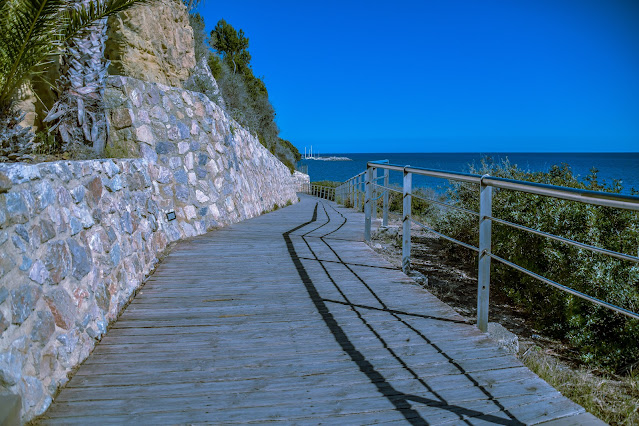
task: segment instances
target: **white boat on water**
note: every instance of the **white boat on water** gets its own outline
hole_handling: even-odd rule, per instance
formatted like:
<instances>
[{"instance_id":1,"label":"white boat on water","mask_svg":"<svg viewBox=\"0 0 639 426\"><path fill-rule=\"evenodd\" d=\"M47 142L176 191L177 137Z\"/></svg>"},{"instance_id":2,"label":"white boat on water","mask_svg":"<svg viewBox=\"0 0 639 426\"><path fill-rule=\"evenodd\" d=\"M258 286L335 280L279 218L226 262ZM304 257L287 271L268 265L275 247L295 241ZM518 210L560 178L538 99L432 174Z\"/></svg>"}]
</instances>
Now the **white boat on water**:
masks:
<instances>
[{"instance_id":1,"label":"white boat on water","mask_svg":"<svg viewBox=\"0 0 639 426\"><path fill-rule=\"evenodd\" d=\"M332 161L352 161L352 159L345 157L336 156L322 157L319 154L319 152L314 155L313 154L313 150L311 145L309 153L307 155L307 150L305 146L305 149L303 159L306 160Z\"/></svg>"}]
</instances>

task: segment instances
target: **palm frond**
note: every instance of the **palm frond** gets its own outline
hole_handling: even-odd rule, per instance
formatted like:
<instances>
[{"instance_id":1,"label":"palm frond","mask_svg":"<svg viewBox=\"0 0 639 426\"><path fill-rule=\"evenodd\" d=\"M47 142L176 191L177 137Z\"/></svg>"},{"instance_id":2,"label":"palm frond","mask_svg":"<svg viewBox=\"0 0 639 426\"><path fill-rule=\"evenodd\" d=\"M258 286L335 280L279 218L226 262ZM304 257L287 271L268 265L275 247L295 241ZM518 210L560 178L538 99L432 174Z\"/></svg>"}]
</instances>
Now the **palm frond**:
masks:
<instances>
[{"instance_id":1,"label":"palm frond","mask_svg":"<svg viewBox=\"0 0 639 426\"><path fill-rule=\"evenodd\" d=\"M6 13L0 24L0 78L0 102L6 102L20 85L30 74L36 66L59 48L62 41L59 26L60 11L65 8L65 0L10 0L5 3L2 11Z\"/></svg>"},{"instance_id":2,"label":"palm frond","mask_svg":"<svg viewBox=\"0 0 639 426\"><path fill-rule=\"evenodd\" d=\"M5 104L13 97L18 87L37 72L38 66L60 53L66 42L91 26L95 21L127 9L142 0L94 0L85 5L71 5L65 0L0 0L0 10L3 16L0 22L0 105Z\"/></svg>"},{"instance_id":3,"label":"palm frond","mask_svg":"<svg viewBox=\"0 0 639 426\"><path fill-rule=\"evenodd\" d=\"M105 0L101 1L91 1L87 6L83 5L72 8L66 10L65 19L65 26L63 30L63 38L67 41L72 38L77 36L82 32L86 30L95 22L101 19L115 14L128 9L135 4L149 3L152 0Z\"/></svg>"}]
</instances>

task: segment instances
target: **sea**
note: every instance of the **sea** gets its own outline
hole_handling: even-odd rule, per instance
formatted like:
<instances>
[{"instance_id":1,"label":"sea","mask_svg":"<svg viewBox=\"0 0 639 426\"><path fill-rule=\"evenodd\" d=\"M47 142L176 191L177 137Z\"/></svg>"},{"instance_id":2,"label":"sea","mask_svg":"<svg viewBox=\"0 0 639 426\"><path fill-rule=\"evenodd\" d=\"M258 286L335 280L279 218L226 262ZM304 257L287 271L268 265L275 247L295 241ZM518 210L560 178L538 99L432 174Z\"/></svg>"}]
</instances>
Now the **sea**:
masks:
<instances>
[{"instance_id":1,"label":"sea","mask_svg":"<svg viewBox=\"0 0 639 426\"><path fill-rule=\"evenodd\" d=\"M576 176L583 180L593 169L597 169L599 181L604 181L610 184L615 180L619 180L623 188L622 193L630 194L632 188L639 191L639 152L631 153L354 153L326 154L322 153L322 157L338 156L349 158L353 161L327 161L302 159L299 164L308 166L308 173L312 182L325 180L344 181L364 170L368 161L387 160L392 164L407 165L432 169L462 172L468 172L471 164L478 166L485 157L500 163L504 159L524 170L531 171L548 171L553 165L568 164ZM413 176L413 187L428 187L438 192L447 189L448 182L441 179L419 176ZM390 172L390 184L401 185L402 177L400 172Z\"/></svg>"}]
</instances>

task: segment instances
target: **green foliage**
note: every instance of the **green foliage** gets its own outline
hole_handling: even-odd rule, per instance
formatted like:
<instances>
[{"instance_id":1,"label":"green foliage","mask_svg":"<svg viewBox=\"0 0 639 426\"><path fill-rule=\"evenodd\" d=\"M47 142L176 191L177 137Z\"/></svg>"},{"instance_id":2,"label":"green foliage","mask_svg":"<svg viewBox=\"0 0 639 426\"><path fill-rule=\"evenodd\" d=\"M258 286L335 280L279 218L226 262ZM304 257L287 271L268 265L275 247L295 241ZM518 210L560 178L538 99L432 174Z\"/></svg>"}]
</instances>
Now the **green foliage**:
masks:
<instances>
[{"instance_id":1,"label":"green foliage","mask_svg":"<svg viewBox=\"0 0 639 426\"><path fill-rule=\"evenodd\" d=\"M87 4L73 4L65 0L5 0L0 3L0 13L2 17L0 21L0 107L7 107L18 89L26 81L40 74L42 66L53 61L63 50L67 41L87 30L91 24L98 20L127 9L140 0L115 0L93 1Z\"/></svg>"},{"instance_id":2,"label":"green foliage","mask_svg":"<svg viewBox=\"0 0 639 426\"><path fill-rule=\"evenodd\" d=\"M578 348L584 361L619 370L639 361L639 322L558 290L503 265L497 263L493 268L491 290L504 294L530 314L539 328L556 337L567 339ZM635 312L639 311L639 267L636 263L619 260L506 226L494 223L492 238L494 253L523 267L569 287ZM505 220L595 246L629 254L636 255L639 238L639 213L603 207L512 191L495 189L493 200L493 216ZM577 179L568 165L553 166L549 172L525 172L506 161L498 165L484 160L479 168L472 167L471 172L481 174L577 188L617 193L622 189L618 180L608 184L599 180L596 170L592 170L583 182ZM450 210L435 219L436 229L459 240L478 245L477 218L459 211ZM457 183L449 193L453 203L475 211L479 211L479 192L476 185ZM451 254L474 261L477 257L461 248L450 246Z\"/></svg>"},{"instance_id":3,"label":"green foliage","mask_svg":"<svg viewBox=\"0 0 639 426\"><path fill-rule=\"evenodd\" d=\"M437 194L433 190L426 188L415 188L412 192L412 199L411 204L412 208L411 212L414 218L419 221L423 221L436 214L440 209L432 203L424 200L433 199L439 201L441 201L442 196ZM396 191L389 191L389 211L399 212L400 214L403 210L403 197L402 188L398 186L395 186ZM383 206L381 198L377 201L379 206Z\"/></svg>"},{"instance_id":4,"label":"green foliage","mask_svg":"<svg viewBox=\"0 0 639 426\"><path fill-rule=\"evenodd\" d=\"M183 3L186 7L189 12L195 9L201 2L202 4L202 0L183 0Z\"/></svg>"},{"instance_id":5,"label":"green foliage","mask_svg":"<svg viewBox=\"0 0 639 426\"><path fill-rule=\"evenodd\" d=\"M34 151L36 154L45 155L50 155L55 154L59 152L61 147L59 141L56 139L54 134L46 127L42 129L35 134L34 143L35 146Z\"/></svg>"},{"instance_id":6,"label":"green foliage","mask_svg":"<svg viewBox=\"0 0 639 426\"><path fill-rule=\"evenodd\" d=\"M223 71L222 66L222 62L220 58L216 55L209 55L207 61L208 64L214 77L219 84Z\"/></svg>"},{"instance_id":7,"label":"green foliage","mask_svg":"<svg viewBox=\"0 0 639 426\"><path fill-rule=\"evenodd\" d=\"M193 30L194 42L194 50L196 62L199 62L203 58L209 58L210 52L207 46L207 42L208 42L205 31L205 25L204 18L198 13L190 13L189 16L189 23Z\"/></svg>"},{"instance_id":8,"label":"green foliage","mask_svg":"<svg viewBox=\"0 0 639 426\"><path fill-rule=\"evenodd\" d=\"M237 31L223 19L219 21L207 40L218 54L210 53L204 28L204 21L200 14L192 13L189 18L193 29L196 57L198 61L204 57L217 83L225 109L235 120L255 134L260 142L264 146L287 166L292 174L295 169L295 163L301 159L299 152L290 142L279 138L279 129L275 121L276 113L268 97L268 92L263 79L255 76L250 64L251 56L248 51L249 41L242 30ZM206 94L206 87L191 87Z\"/></svg>"},{"instance_id":9,"label":"green foliage","mask_svg":"<svg viewBox=\"0 0 639 426\"><path fill-rule=\"evenodd\" d=\"M224 20L220 20L210 35L210 45L220 54L210 54L206 60L217 82L227 110L233 118L256 134L260 143L281 160L293 174L295 167L295 163L301 159L299 152L290 142L279 138L279 129L275 121L276 113L268 97L268 92L263 79L255 76L250 64L251 56L248 51L249 41L242 30L237 31ZM195 25L200 28L199 18L193 18ZM203 40L202 36L198 36L198 40Z\"/></svg>"},{"instance_id":10,"label":"green foliage","mask_svg":"<svg viewBox=\"0 0 639 426\"><path fill-rule=\"evenodd\" d=\"M322 181L317 181L310 183L313 185L317 185L326 187L335 188L342 184L341 183L341 182L324 180Z\"/></svg>"},{"instance_id":11,"label":"green foliage","mask_svg":"<svg viewBox=\"0 0 639 426\"><path fill-rule=\"evenodd\" d=\"M290 151L293 155L294 157L294 161L297 162L301 160L301 155L299 151L290 141L279 138L279 140L280 144Z\"/></svg>"},{"instance_id":12,"label":"green foliage","mask_svg":"<svg viewBox=\"0 0 639 426\"><path fill-rule=\"evenodd\" d=\"M133 158L140 157L136 146L130 142L124 141L112 141L105 147L104 156L106 158Z\"/></svg>"},{"instance_id":13,"label":"green foliage","mask_svg":"<svg viewBox=\"0 0 639 426\"><path fill-rule=\"evenodd\" d=\"M248 70L251 57L248 51L249 39L245 37L244 33L242 29L237 31L222 18L211 32L210 37L210 45L227 61L233 64L233 73L239 72L244 73Z\"/></svg>"}]
</instances>

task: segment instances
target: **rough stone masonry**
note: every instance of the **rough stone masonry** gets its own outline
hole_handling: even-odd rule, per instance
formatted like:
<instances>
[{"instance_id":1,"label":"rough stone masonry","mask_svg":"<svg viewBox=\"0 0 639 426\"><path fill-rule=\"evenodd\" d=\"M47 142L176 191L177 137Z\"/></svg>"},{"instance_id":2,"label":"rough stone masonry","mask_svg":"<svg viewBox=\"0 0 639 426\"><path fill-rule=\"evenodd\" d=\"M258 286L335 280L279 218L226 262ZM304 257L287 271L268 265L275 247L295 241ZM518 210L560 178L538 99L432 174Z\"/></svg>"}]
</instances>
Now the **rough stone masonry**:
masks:
<instances>
[{"instance_id":1,"label":"rough stone masonry","mask_svg":"<svg viewBox=\"0 0 639 426\"><path fill-rule=\"evenodd\" d=\"M22 398L22 420L27 421L45 411L59 387L64 385L72 368L83 361L150 272L169 243L258 215L273 208L297 201L296 191L309 177L299 174L295 176L252 135L231 119L225 111L202 94L126 77L109 76L106 94L112 140L138 149L141 158L112 160L64 161L31 165L23 164L0 164L0 393L20 394ZM169 220L166 214L175 212L175 220Z\"/></svg>"}]
</instances>

